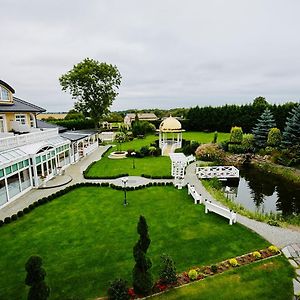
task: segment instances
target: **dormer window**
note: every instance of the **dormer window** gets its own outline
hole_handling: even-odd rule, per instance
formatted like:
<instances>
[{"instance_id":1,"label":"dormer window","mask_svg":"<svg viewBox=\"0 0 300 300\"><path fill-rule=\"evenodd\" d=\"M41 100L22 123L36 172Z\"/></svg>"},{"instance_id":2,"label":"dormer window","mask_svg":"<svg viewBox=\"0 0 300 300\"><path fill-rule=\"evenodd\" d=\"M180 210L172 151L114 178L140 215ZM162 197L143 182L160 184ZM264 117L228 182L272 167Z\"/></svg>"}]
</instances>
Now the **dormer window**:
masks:
<instances>
[{"instance_id":1,"label":"dormer window","mask_svg":"<svg viewBox=\"0 0 300 300\"><path fill-rule=\"evenodd\" d=\"M10 96L9 91L5 88L0 86L0 101L10 101Z\"/></svg>"}]
</instances>

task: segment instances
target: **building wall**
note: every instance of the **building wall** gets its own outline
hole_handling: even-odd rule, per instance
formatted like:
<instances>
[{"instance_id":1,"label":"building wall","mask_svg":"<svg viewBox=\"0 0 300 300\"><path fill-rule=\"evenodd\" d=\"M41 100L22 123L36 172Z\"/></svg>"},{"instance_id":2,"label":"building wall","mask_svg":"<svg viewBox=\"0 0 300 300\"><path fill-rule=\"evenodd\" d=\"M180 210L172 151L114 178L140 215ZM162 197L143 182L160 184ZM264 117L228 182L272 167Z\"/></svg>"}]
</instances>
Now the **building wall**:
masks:
<instances>
[{"instance_id":1,"label":"building wall","mask_svg":"<svg viewBox=\"0 0 300 300\"><path fill-rule=\"evenodd\" d=\"M15 116L18 115L25 115L26 119L26 125L30 126L30 113L26 112L20 112L14 113L11 112L7 113L0 113L1 115L4 114L5 114L6 120L6 125L7 131L11 131L12 129L12 121L15 121Z\"/></svg>"}]
</instances>

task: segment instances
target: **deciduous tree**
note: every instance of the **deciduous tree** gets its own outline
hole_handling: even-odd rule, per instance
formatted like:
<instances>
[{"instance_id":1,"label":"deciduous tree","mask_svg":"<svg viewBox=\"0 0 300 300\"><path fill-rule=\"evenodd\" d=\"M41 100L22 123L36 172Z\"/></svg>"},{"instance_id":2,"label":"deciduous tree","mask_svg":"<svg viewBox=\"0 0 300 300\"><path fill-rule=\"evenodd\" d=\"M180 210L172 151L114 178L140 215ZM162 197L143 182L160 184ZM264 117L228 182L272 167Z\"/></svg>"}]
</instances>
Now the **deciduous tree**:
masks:
<instances>
[{"instance_id":1,"label":"deciduous tree","mask_svg":"<svg viewBox=\"0 0 300 300\"><path fill-rule=\"evenodd\" d=\"M76 99L75 108L86 116L89 115L93 120L97 128L103 115L107 113L113 101L119 93L117 91L121 83L121 76L116 66L87 58L76 65L68 72L60 77L59 80L63 91L69 91L73 99Z\"/></svg>"}]
</instances>

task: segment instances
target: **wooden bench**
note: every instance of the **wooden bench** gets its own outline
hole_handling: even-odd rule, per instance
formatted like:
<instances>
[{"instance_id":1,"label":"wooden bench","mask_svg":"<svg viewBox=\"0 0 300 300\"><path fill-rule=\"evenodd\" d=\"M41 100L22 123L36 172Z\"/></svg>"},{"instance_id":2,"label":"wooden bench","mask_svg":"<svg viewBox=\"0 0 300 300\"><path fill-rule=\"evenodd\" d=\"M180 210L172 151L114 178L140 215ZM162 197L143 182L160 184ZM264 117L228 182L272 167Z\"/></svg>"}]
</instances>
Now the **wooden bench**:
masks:
<instances>
[{"instance_id":1,"label":"wooden bench","mask_svg":"<svg viewBox=\"0 0 300 300\"><path fill-rule=\"evenodd\" d=\"M188 194L192 196L194 200L194 204L202 204L202 198L201 194L200 194L196 191L194 186L189 184L187 185L188 189Z\"/></svg>"},{"instance_id":2,"label":"wooden bench","mask_svg":"<svg viewBox=\"0 0 300 300\"><path fill-rule=\"evenodd\" d=\"M229 224L231 225L237 221L237 217L235 212L231 210L224 208L215 204L211 203L211 201L205 200L205 213L207 213L210 211L211 211L224 217L229 219Z\"/></svg>"}]
</instances>

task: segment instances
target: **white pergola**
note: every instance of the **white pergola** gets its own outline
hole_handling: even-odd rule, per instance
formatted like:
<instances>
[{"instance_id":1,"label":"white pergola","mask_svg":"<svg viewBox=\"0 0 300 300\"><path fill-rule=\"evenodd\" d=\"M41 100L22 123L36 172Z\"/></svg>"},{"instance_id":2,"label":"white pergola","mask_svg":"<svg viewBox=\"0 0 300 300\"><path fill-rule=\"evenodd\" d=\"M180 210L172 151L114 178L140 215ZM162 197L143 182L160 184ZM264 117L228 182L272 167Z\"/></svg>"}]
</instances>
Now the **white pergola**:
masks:
<instances>
[{"instance_id":1,"label":"white pergola","mask_svg":"<svg viewBox=\"0 0 300 300\"><path fill-rule=\"evenodd\" d=\"M171 174L174 178L175 180L174 185L178 187L178 189L181 189L183 185L184 175L185 177L185 169L188 163L187 157L182 153L170 153L171 165Z\"/></svg>"}]
</instances>

